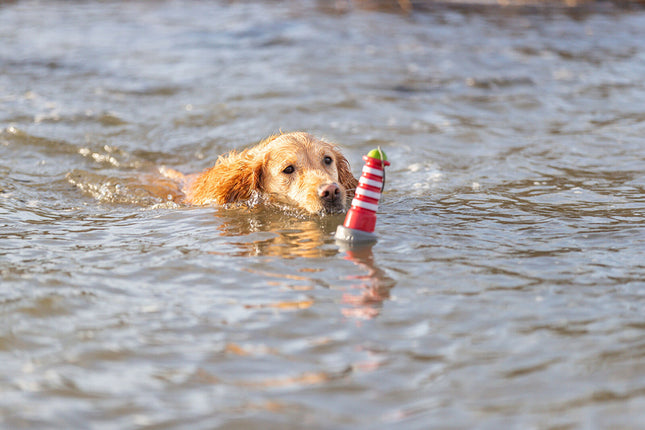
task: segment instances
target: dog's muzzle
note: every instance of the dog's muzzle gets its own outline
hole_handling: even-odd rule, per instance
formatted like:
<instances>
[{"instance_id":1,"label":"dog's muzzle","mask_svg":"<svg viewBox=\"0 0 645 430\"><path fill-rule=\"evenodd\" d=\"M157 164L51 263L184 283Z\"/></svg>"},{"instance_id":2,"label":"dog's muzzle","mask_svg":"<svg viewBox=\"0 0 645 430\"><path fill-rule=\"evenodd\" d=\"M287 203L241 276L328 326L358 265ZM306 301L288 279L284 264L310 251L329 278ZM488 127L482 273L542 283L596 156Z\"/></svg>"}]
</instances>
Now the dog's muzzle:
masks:
<instances>
[{"instance_id":1,"label":"dog's muzzle","mask_svg":"<svg viewBox=\"0 0 645 430\"><path fill-rule=\"evenodd\" d=\"M320 186L318 190L319 197L322 203L324 213L334 214L339 213L343 213L345 209L345 194L336 183L328 183Z\"/></svg>"}]
</instances>

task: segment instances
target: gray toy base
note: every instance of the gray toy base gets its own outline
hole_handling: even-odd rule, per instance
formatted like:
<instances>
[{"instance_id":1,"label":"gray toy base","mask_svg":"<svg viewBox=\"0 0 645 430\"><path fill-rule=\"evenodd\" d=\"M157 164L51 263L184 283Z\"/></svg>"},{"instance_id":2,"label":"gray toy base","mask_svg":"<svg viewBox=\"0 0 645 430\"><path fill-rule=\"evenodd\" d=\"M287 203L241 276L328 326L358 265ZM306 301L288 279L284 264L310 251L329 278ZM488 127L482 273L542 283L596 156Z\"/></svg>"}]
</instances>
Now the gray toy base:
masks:
<instances>
[{"instance_id":1,"label":"gray toy base","mask_svg":"<svg viewBox=\"0 0 645 430\"><path fill-rule=\"evenodd\" d=\"M335 237L336 241L346 242L359 244L373 242L377 241L377 236L373 233L364 232L359 230L347 228L343 225L339 225L336 232Z\"/></svg>"}]
</instances>

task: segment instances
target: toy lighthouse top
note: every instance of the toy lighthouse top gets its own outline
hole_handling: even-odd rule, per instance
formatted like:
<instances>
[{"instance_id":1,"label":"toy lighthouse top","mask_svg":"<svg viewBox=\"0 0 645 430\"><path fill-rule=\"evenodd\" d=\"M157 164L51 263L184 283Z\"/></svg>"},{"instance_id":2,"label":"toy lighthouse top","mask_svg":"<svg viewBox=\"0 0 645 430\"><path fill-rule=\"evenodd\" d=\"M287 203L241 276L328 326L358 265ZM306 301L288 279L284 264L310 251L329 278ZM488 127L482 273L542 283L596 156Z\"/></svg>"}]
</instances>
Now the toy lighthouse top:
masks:
<instances>
[{"instance_id":1,"label":"toy lighthouse top","mask_svg":"<svg viewBox=\"0 0 645 430\"><path fill-rule=\"evenodd\" d=\"M335 236L336 240L352 243L364 243L377 241L377 237L374 233L378 203L384 186L385 176L385 166L391 165L385 154L380 148L372 150L362 159L365 161L355 194L343 225L338 226Z\"/></svg>"}]
</instances>

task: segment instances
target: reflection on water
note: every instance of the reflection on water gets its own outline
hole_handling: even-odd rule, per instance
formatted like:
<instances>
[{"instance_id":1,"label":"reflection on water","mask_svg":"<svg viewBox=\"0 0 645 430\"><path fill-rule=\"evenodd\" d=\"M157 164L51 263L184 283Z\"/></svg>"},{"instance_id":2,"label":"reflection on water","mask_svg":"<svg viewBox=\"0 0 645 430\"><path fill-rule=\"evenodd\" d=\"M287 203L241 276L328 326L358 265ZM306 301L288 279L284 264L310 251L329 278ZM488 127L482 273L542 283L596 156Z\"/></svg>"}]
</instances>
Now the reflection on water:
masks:
<instances>
[{"instance_id":1,"label":"reflection on water","mask_svg":"<svg viewBox=\"0 0 645 430\"><path fill-rule=\"evenodd\" d=\"M341 246L341 250L345 252L344 258L356 264L361 271L365 271L365 274L348 276L348 278L357 283L349 286L347 293L343 294L342 303L349 305L342 310L343 314L350 317L366 319L370 319L379 315L383 302L389 299L390 295L390 291L396 284L395 280L389 277L386 272L375 262L373 252L373 245L354 246L345 247Z\"/></svg>"},{"instance_id":2,"label":"reflection on water","mask_svg":"<svg viewBox=\"0 0 645 430\"><path fill-rule=\"evenodd\" d=\"M217 227L221 236L234 239L227 242L238 251L227 254L238 257L261 256L288 259L302 258L317 259L316 264L323 258L329 258L341 253L344 259L354 264L355 269L341 279L341 285L336 286L332 283L326 286L344 291L341 302L347 306L342 308L342 314L350 318L370 319L379 315L383 302L389 299L391 290L397 283L374 261L373 244L353 246L335 242L333 235L338 225L344 221L344 215L302 218L288 215L278 208L256 207L241 207L215 211L213 215L221 221ZM314 264L302 267L299 275L276 271L267 266L245 269L250 272L269 279L268 285L284 286L279 280L302 281L297 285L288 284L288 288L298 291L309 291L320 281L306 274L316 274L322 270ZM286 301L274 303L247 305L251 307L269 307L279 309L301 309L310 307L314 301L307 299L300 301ZM218 255L219 251L211 254Z\"/></svg>"},{"instance_id":3,"label":"reflection on water","mask_svg":"<svg viewBox=\"0 0 645 430\"><path fill-rule=\"evenodd\" d=\"M222 221L218 226L221 236L235 238L230 243L240 249L235 255L242 256L272 256L290 259L299 257L310 258L332 257L337 254L338 250L333 244L331 235L339 223L344 219L344 215L334 215L319 217L306 217L291 215L280 208L274 208L260 205L252 207L231 208L226 210L214 211L214 215ZM262 237L258 239L246 240L250 235Z\"/></svg>"}]
</instances>

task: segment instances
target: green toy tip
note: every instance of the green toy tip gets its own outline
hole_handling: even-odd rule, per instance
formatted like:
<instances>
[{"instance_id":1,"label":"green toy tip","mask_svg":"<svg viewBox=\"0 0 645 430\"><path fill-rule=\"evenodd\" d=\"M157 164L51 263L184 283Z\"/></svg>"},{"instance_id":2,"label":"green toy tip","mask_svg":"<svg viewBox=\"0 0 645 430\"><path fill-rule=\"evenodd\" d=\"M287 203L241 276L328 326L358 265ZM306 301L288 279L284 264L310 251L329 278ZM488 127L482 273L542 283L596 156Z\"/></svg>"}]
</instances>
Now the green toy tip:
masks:
<instances>
[{"instance_id":1,"label":"green toy tip","mask_svg":"<svg viewBox=\"0 0 645 430\"><path fill-rule=\"evenodd\" d=\"M380 147L378 149L374 149L370 151L367 155L369 157L381 160L383 160L387 161L387 157L385 153L382 151Z\"/></svg>"}]
</instances>

